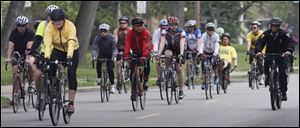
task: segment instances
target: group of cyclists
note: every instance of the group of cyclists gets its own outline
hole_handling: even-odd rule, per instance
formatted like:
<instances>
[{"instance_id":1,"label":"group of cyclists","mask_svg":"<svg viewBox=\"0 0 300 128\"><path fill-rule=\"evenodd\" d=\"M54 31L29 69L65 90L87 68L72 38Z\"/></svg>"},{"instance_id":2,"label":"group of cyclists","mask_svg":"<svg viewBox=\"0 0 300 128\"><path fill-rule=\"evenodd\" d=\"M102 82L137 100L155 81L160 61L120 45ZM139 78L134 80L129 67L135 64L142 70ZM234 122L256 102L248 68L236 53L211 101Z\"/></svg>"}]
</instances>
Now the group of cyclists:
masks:
<instances>
[{"instance_id":1,"label":"group of cyclists","mask_svg":"<svg viewBox=\"0 0 300 128\"><path fill-rule=\"evenodd\" d=\"M127 16L123 16L119 18L119 27L114 30L113 34L109 33L110 27L107 23L100 24L98 28L99 32L92 43L92 60L103 58L110 59L106 62L111 88L110 92L114 93L116 89L120 84L121 74L119 69L123 60L128 63L132 71L133 64L130 60L132 54L137 55L141 62L146 62L144 68L143 89L148 90L147 84L150 72L150 59L154 56L156 60L157 79L156 83L159 87L161 82L159 58L163 55L170 55L176 58L176 71L178 75L179 87L179 99L183 99L185 95L183 91L184 84L189 85L189 81L188 76L190 72L187 65L187 78L184 83L183 65L187 57L186 53L190 50L195 61L197 75L200 71L201 64L202 73L201 80L205 79L205 74L203 64L204 60L210 59L214 73L213 80L216 84L218 71L216 67L220 66L219 61L223 61L222 69L233 71L237 66L237 54L235 49L231 44L232 36L222 28L217 29L214 23L210 22L206 23L204 33L198 28L195 20L190 20L185 23L186 30L179 27L179 19L173 15L168 18L160 20L159 27L154 33L151 40L151 36L149 31L145 26L143 19L139 17L135 17L130 20ZM54 78L57 65L48 62L56 60L66 61L72 63L68 71L69 89L69 103L67 109L68 113L74 113L75 109L74 104L77 87L77 71L79 55L79 43L76 34L76 28L74 24L66 18L65 12L56 5L51 5L47 7L46 12L48 17L38 25L35 33L27 27L29 20L26 16L20 16L16 18L16 23L17 27L11 32L8 45L7 56L6 62L12 62L13 70L13 77L14 79L17 68L12 58L12 53L16 51L26 58L26 61L29 65L29 84L35 84L38 91L38 97L44 98L45 94L41 93L43 89L41 77L42 75L41 66L35 63L39 59L32 56L38 52L45 60L45 64L50 65L49 76ZM264 32L259 29L260 23L256 21L251 24L251 31L247 36L247 54L251 54L250 64L254 57L261 58L262 53L283 53L284 56L290 55L295 50L293 41L289 33L280 28L282 22L279 17L273 17L270 22L270 28ZM286 69L288 68L286 59L282 58L278 58L275 62L279 64L280 82L283 97L282 100L287 100L286 92L287 90L287 78ZM260 58L258 63L260 74L265 74L266 78L265 84L269 85L268 73L270 62L267 57L264 62ZM101 68L102 63L97 60L97 83L101 83L102 79ZM114 82L114 61L116 61L117 87ZM19 85L14 85L13 95L17 95ZM137 95L135 91L132 90L131 99ZM200 88L205 89L204 82ZM226 79L231 78L227 75ZM265 47L265 51L261 50ZM128 26L131 24L132 28Z\"/></svg>"}]
</instances>

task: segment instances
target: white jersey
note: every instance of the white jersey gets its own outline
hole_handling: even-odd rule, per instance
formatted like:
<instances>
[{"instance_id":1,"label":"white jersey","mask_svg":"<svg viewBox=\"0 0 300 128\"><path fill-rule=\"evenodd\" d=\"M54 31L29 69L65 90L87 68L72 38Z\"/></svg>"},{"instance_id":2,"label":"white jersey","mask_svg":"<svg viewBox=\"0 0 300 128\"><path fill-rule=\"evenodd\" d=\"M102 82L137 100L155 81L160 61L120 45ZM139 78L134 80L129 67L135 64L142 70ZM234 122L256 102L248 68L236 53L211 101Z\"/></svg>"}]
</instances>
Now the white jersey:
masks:
<instances>
[{"instance_id":1,"label":"white jersey","mask_svg":"<svg viewBox=\"0 0 300 128\"><path fill-rule=\"evenodd\" d=\"M152 42L154 47L154 51L157 52L158 52L159 45L161 34L161 28L159 28L156 30L155 31L152 38Z\"/></svg>"},{"instance_id":2,"label":"white jersey","mask_svg":"<svg viewBox=\"0 0 300 128\"><path fill-rule=\"evenodd\" d=\"M210 36L206 33L208 32L205 32L200 39L200 46L198 50L200 54L203 54L204 51L208 53L213 53L214 56L218 55L219 49L219 43L220 39L218 34L214 32L212 36Z\"/></svg>"}]
</instances>

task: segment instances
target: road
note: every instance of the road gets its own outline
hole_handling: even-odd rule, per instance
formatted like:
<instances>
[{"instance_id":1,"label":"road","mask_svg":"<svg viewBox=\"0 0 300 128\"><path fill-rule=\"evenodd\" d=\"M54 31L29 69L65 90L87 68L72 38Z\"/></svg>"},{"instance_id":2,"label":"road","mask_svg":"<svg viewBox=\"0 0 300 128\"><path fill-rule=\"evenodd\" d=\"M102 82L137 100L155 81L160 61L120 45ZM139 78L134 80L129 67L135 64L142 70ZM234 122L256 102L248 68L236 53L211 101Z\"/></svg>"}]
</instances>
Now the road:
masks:
<instances>
[{"instance_id":1,"label":"road","mask_svg":"<svg viewBox=\"0 0 300 128\"><path fill-rule=\"evenodd\" d=\"M194 90L188 90L185 88L186 97L177 104L168 105L166 100L160 100L158 88L150 88L147 97L147 104L145 110L139 110L135 112L132 110L131 103L129 99L130 94L115 94L111 95L111 101L107 102L101 103L99 99L99 92L78 92L76 99L76 111L72 116L70 124L64 124L62 117L57 125L61 127L68 126L100 126L104 127L109 126L146 126L150 127L167 126L183 127L184 126L200 126L204 127L209 126L219 126L226 127L231 126L235 127L239 126L246 127L258 127L262 126L275 127L288 127L290 126L299 127L299 74L293 74L290 79L290 83L288 87L288 101L282 103L282 109L274 111L272 111L270 104L269 89L262 86L259 90L252 90L248 88L247 82L233 82L229 87L228 94L222 93L218 96L215 91L213 99L207 100L205 98L205 92L201 90L199 86ZM33 108L29 112L25 112L21 108L17 114L13 113L12 108L1 109L1 127L5 126L26 127L47 127L52 126L48 110L43 121L39 121L37 113Z\"/></svg>"}]
</instances>

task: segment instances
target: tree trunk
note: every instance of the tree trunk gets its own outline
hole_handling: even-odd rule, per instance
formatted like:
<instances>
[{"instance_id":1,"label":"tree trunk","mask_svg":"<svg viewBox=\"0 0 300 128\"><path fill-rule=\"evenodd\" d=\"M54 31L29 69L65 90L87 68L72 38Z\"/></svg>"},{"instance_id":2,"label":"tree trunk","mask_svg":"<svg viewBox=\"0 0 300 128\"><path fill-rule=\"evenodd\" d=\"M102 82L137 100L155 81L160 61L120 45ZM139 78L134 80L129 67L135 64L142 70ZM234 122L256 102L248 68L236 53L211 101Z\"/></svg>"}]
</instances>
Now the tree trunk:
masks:
<instances>
[{"instance_id":1,"label":"tree trunk","mask_svg":"<svg viewBox=\"0 0 300 128\"><path fill-rule=\"evenodd\" d=\"M171 16L175 16L178 17L179 21L179 26L182 27L183 27L184 23L184 13L185 1L171 1L170 6L171 4Z\"/></svg>"},{"instance_id":2,"label":"tree trunk","mask_svg":"<svg viewBox=\"0 0 300 128\"><path fill-rule=\"evenodd\" d=\"M86 53L88 49L89 45L90 39L91 34L94 23L98 5L100 3L97 1L82 1L78 15L76 20L77 34L80 46L79 51L79 63L81 63L81 64L86 62Z\"/></svg>"},{"instance_id":3,"label":"tree trunk","mask_svg":"<svg viewBox=\"0 0 300 128\"><path fill-rule=\"evenodd\" d=\"M197 24L195 25L200 26L200 1L196 1L194 2L195 6L195 15L196 19L195 19L197 23Z\"/></svg>"},{"instance_id":4,"label":"tree trunk","mask_svg":"<svg viewBox=\"0 0 300 128\"><path fill-rule=\"evenodd\" d=\"M3 31L1 33L1 53L2 55L6 55L7 54L3 52L7 51L4 49L7 49L8 37L11 31L15 26L15 21L16 17L17 17L22 13L24 9L25 1L11 1L5 21Z\"/></svg>"}]
</instances>

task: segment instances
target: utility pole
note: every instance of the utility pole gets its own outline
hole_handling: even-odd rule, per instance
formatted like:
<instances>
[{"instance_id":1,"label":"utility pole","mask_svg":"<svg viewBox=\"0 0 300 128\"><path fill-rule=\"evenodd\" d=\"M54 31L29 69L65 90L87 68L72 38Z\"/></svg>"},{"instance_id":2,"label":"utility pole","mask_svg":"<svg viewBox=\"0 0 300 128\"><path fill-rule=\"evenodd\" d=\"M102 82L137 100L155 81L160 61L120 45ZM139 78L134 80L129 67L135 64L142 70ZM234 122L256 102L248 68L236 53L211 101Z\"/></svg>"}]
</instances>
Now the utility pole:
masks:
<instances>
[{"instance_id":1,"label":"utility pole","mask_svg":"<svg viewBox=\"0 0 300 128\"><path fill-rule=\"evenodd\" d=\"M200 1L195 1L195 15L196 19L195 19L197 23L197 26L200 26L200 13L201 15L200 10Z\"/></svg>"}]
</instances>

